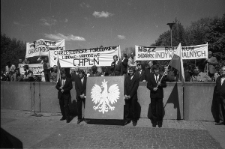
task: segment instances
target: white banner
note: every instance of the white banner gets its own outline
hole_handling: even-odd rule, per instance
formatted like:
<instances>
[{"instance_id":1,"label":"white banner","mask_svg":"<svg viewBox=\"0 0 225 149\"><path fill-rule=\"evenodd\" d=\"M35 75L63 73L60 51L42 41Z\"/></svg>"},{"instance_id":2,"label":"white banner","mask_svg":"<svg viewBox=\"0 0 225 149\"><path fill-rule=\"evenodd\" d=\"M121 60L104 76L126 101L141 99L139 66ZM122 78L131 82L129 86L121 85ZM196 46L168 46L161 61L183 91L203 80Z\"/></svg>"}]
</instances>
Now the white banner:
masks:
<instances>
[{"instance_id":1,"label":"white banner","mask_svg":"<svg viewBox=\"0 0 225 149\"><path fill-rule=\"evenodd\" d=\"M45 39L40 39L38 40L37 40L32 43L26 43L26 53L25 57L27 58L37 56L49 56L49 50L65 50L65 41L64 39L56 42L57 41L43 40Z\"/></svg>"},{"instance_id":2,"label":"white banner","mask_svg":"<svg viewBox=\"0 0 225 149\"><path fill-rule=\"evenodd\" d=\"M49 58L50 62L50 67L52 67L55 65L57 65L57 58L59 58L60 63L61 67L73 67L77 66L82 67L92 67L93 65L98 66L111 66L111 64L113 61L113 56L116 55L121 56L120 46L112 46L108 47L94 48L89 49L85 49L67 50L63 50L65 51L59 50L50 50Z\"/></svg>"},{"instance_id":3,"label":"white banner","mask_svg":"<svg viewBox=\"0 0 225 149\"><path fill-rule=\"evenodd\" d=\"M20 74L24 74L24 70L23 66L26 65L30 66L29 67L29 71L30 69L33 73L33 75L41 75L41 74L43 70L43 64L19 64L19 66Z\"/></svg>"},{"instance_id":4,"label":"white banner","mask_svg":"<svg viewBox=\"0 0 225 149\"><path fill-rule=\"evenodd\" d=\"M177 47L163 47L149 46L151 47L139 46L135 45L136 60L139 61L158 60L171 60L173 56L173 55L176 51ZM208 43L206 44L191 46L182 46L182 59L204 59L208 58Z\"/></svg>"}]
</instances>

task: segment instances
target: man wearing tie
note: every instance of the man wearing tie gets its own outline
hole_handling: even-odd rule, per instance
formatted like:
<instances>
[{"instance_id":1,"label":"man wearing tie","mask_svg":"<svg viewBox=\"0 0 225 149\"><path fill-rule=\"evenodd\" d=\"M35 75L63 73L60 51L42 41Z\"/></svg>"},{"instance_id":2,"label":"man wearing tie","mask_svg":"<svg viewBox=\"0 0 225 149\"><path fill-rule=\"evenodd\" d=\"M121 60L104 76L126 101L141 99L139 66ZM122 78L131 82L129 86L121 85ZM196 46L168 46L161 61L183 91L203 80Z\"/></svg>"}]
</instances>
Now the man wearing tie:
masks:
<instances>
[{"instance_id":1,"label":"man wearing tie","mask_svg":"<svg viewBox=\"0 0 225 149\"><path fill-rule=\"evenodd\" d=\"M60 108L62 114L62 118L59 120L66 120L68 124L70 122L70 118L69 105L71 101L71 96L70 91L73 87L72 86L72 80L70 78L66 77L66 74L64 70L62 70L61 73L61 80L60 77L56 85L56 89L58 90L58 96Z\"/></svg>"},{"instance_id":2,"label":"man wearing tie","mask_svg":"<svg viewBox=\"0 0 225 149\"><path fill-rule=\"evenodd\" d=\"M221 105L222 112L223 122L216 122L217 125L221 125L221 124L225 125L225 67L224 65L221 69L221 75L217 78L216 83L216 90L215 90L217 98L219 99L217 99L218 101L220 107Z\"/></svg>"},{"instance_id":3,"label":"man wearing tie","mask_svg":"<svg viewBox=\"0 0 225 149\"><path fill-rule=\"evenodd\" d=\"M75 87L77 95L77 103L78 119L77 124L78 124L83 121L82 110L83 105L85 105L86 91L86 85L87 77L86 79L84 70L80 69L82 70L79 70L79 78L78 78L76 83L75 81Z\"/></svg>"},{"instance_id":4,"label":"man wearing tie","mask_svg":"<svg viewBox=\"0 0 225 149\"><path fill-rule=\"evenodd\" d=\"M129 67L129 70L128 75L126 75L124 86L125 102L125 125L129 123L132 119L133 125L134 126L136 126L138 117L137 112L138 112L137 109L137 91L139 84L139 79L137 74L135 74L135 68L133 67Z\"/></svg>"},{"instance_id":5,"label":"man wearing tie","mask_svg":"<svg viewBox=\"0 0 225 149\"><path fill-rule=\"evenodd\" d=\"M158 65L154 65L153 68L153 72L155 73L150 73L147 82L147 87L150 91L151 105L151 118L152 126L155 127L158 125L158 127L162 127L163 113L163 96L164 98L163 87L164 89L167 85L164 78L161 77L163 76L159 74L159 67Z\"/></svg>"}]
</instances>

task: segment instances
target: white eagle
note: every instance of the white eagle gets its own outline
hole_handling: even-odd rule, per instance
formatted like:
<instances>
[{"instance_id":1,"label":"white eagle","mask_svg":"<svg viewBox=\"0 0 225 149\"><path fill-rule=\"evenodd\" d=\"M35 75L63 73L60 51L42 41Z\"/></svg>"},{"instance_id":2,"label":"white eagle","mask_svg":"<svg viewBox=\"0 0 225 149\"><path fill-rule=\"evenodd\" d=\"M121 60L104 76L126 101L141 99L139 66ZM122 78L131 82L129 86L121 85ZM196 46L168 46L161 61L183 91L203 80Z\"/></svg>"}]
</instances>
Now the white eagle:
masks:
<instances>
[{"instance_id":1,"label":"white eagle","mask_svg":"<svg viewBox=\"0 0 225 149\"><path fill-rule=\"evenodd\" d=\"M94 104L97 104L97 106L93 106L93 109L103 113L108 112L109 108L112 111L116 108L110 104L112 104L116 103L120 96L120 93L119 88L117 84L114 84L109 87L109 90L107 90L107 83L104 78L104 82L103 80L101 87L100 86L96 84L92 87L91 94L92 102L93 100ZM103 91L102 89L103 87Z\"/></svg>"}]
</instances>

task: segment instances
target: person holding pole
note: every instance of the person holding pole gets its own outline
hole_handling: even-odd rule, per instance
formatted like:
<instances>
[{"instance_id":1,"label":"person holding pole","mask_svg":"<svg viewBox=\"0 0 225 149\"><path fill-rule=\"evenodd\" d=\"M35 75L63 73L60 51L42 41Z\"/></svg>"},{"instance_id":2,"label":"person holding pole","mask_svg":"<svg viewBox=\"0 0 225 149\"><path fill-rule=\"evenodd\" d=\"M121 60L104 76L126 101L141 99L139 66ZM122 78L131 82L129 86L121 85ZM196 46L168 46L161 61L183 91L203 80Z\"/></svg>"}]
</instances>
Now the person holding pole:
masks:
<instances>
[{"instance_id":1,"label":"person holding pole","mask_svg":"<svg viewBox=\"0 0 225 149\"><path fill-rule=\"evenodd\" d=\"M151 107L150 106L151 112L151 118L152 126L155 127L158 125L158 127L162 127L163 113L163 96L164 98L163 87L164 89L167 85L166 82L164 78L164 73L163 75L159 74L159 65L154 65L152 69L153 69L153 73L150 73L147 82L147 87L150 91Z\"/></svg>"}]
</instances>

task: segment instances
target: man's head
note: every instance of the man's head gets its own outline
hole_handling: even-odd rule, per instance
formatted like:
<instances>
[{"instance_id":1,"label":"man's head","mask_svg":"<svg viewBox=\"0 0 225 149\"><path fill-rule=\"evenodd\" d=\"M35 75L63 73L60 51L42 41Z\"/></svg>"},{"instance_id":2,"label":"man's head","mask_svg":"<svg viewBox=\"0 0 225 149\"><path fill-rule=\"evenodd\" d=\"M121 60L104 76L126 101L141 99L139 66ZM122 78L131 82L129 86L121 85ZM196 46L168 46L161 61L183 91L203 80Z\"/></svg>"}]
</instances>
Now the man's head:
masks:
<instances>
[{"instance_id":1,"label":"man's head","mask_svg":"<svg viewBox=\"0 0 225 149\"><path fill-rule=\"evenodd\" d=\"M141 63L138 63L137 66L138 70L141 70L142 68L142 67Z\"/></svg>"},{"instance_id":2,"label":"man's head","mask_svg":"<svg viewBox=\"0 0 225 149\"><path fill-rule=\"evenodd\" d=\"M128 69L128 73L130 76L134 75L135 71L135 67L129 67Z\"/></svg>"},{"instance_id":3,"label":"man's head","mask_svg":"<svg viewBox=\"0 0 225 149\"><path fill-rule=\"evenodd\" d=\"M85 75L85 74L84 70L80 69L79 72L79 77L82 79Z\"/></svg>"},{"instance_id":4,"label":"man's head","mask_svg":"<svg viewBox=\"0 0 225 149\"><path fill-rule=\"evenodd\" d=\"M131 59L132 58L134 57L134 53L132 52L130 55Z\"/></svg>"},{"instance_id":5,"label":"man's head","mask_svg":"<svg viewBox=\"0 0 225 149\"><path fill-rule=\"evenodd\" d=\"M118 56L116 55L114 55L113 58L114 62L118 60Z\"/></svg>"},{"instance_id":6,"label":"man's head","mask_svg":"<svg viewBox=\"0 0 225 149\"><path fill-rule=\"evenodd\" d=\"M221 71L221 76L224 77L225 77L225 66L222 66Z\"/></svg>"},{"instance_id":7,"label":"man's head","mask_svg":"<svg viewBox=\"0 0 225 149\"><path fill-rule=\"evenodd\" d=\"M127 58L127 54L125 52L123 55L124 58Z\"/></svg>"},{"instance_id":8,"label":"man's head","mask_svg":"<svg viewBox=\"0 0 225 149\"><path fill-rule=\"evenodd\" d=\"M148 64L149 67L151 68L153 64L153 61L149 61Z\"/></svg>"},{"instance_id":9,"label":"man's head","mask_svg":"<svg viewBox=\"0 0 225 149\"><path fill-rule=\"evenodd\" d=\"M75 66L74 69L75 72L78 72L79 68L78 66Z\"/></svg>"},{"instance_id":10,"label":"man's head","mask_svg":"<svg viewBox=\"0 0 225 149\"><path fill-rule=\"evenodd\" d=\"M153 65L152 68L153 72L157 75L159 74L159 69L160 71L159 65Z\"/></svg>"},{"instance_id":11,"label":"man's head","mask_svg":"<svg viewBox=\"0 0 225 149\"><path fill-rule=\"evenodd\" d=\"M200 71L198 66L196 66L193 71L194 74L197 75L201 72Z\"/></svg>"},{"instance_id":12,"label":"man's head","mask_svg":"<svg viewBox=\"0 0 225 149\"><path fill-rule=\"evenodd\" d=\"M61 78L64 79L66 78L66 73L64 69L62 69L61 72Z\"/></svg>"},{"instance_id":13,"label":"man's head","mask_svg":"<svg viewBox=\"0 0 225 149\"><path fill-rule=\"evenodd\" d=\"M212 51L209 51L208 53L208 57L211 58L212 56Z\"/></svg>"},{"instance_id":14,"label":"man's head","mask_svg":"<svg viewBox=\"0 0 225 149\"><path fill-rule=\"evenodd\" d=\"M96 65L92 66L91 70L92 68L92 72L93 74L97 73L97 67L95 66Z\"/></svg>"},{"instance_id":15,"label":"man's head","mask_svg":"<svg viewBox=\"0 0 225 149\"><path fill-rule=\"evenodd\" d=\"M53 71L56 71L57 70L57 66L55 64L53 67Z\"/></svg>"}]
</instances>

